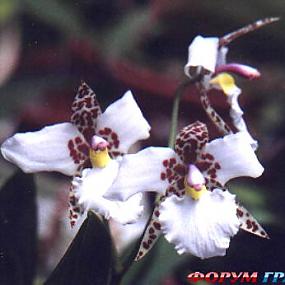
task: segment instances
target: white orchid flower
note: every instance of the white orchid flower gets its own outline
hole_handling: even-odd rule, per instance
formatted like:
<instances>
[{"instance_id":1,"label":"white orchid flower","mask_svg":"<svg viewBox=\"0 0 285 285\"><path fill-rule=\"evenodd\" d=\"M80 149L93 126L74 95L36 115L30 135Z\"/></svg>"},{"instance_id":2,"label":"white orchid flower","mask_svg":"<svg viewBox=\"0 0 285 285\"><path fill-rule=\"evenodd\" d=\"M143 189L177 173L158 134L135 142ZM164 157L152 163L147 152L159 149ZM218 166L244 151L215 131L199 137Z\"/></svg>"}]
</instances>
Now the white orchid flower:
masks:
<instances>
[{"instance_id":1,"label":"white orchid flower","mask_svg":"<svg viewBox=\"0 0 285 285\"><path fill-rule=\"evenodd\" d=\"M130 90L124 96L112 104L102 113L94 92L83 82L79 88L72 106L71 122L62 123L49 126L35 132L19 133L8 139L1 145L1 151L4 158L20 167L25 172L56 171L71 176L76 176L73 180L71 189L70 200L71 207L70 218L73 226L80 212L91 209L107 218L111 217L122 223L134 222L142 211L140 203L142 193L125 202L109 201L102 196L112 184L117 175L120 164L120 157L128 151L129 147L139 140L149 138L150 126L143 116Z\"/></svg>"},{"instance_id":2,"label":"white orchid flower","mask_svg":"<svg viewBox=\"0 0 285 285\"><path fill-rule=\"evenodd\" d=\"M220 45L220 39L216 37L207 37L197 36L192 42L189 47L188 61L185 67L185 74L190 78L198 72L204 74L202 82L203 85L206 90L213 88L222 90L225 95L227 95L227 100L230 106L230 114L233 124L237 130L246 134L254 150L256 150L258 145L256 140L253 139L249 133L245 122L243 118L243 112L238 103L238 98L241 93L241 89L236 86L233 76L228 73L236 74L248 79L255 79L260 77L260 72L254 68L246 65L235 63L226 63L226 56L229 48Z\"/></svg>"},{"instance_id":3,"label":"white orchid flower","mask_svg":"<svg viewBox=\"0 0 285 285\"><path fill-rule=\"evenodd\" d=\"M165 156L159 157L150 147L137 154L129 155L123 158L118 176L111 188L107 191L106 196L113 199L126 200L137 193L148 191L155 191L163 195L155 207L152 218L145 232L136 260L142 258L151 248L162 232L168 241L174 244L179 254L187 252L202 258L214 256L225 255L226 250L229 246L230 238L235 235L240 227L251 232L263 237L267 237L266 233L253 217L243 208L238 205L234 196L224 189L225 184L232 178L243 176L256 177L262 175L263 169L250 145L242 132L230 135L208 142L208 132L206 126L198 121L181 130L176 139L175 151L165 148ZM141 179L142 183L135 184L137 179Z\"/></svg>"}]
</instances>

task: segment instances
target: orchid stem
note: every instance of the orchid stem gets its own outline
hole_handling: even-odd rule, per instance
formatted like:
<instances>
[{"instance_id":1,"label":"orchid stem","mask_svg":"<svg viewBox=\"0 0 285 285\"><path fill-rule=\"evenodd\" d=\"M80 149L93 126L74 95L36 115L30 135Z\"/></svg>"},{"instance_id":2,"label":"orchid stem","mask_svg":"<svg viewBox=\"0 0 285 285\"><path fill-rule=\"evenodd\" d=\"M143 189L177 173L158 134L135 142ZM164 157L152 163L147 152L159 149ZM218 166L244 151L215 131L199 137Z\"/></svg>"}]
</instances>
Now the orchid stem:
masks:
<instances>
[{"instance_id":1,"label":"orchid stem","mask_svg":"<svg viewBox=\"0 0 285 285\"><path fill-rule=\"evenodd\" d=\"M198 75L184 81L178 86L175 92L174 101L172 110L171 121L169 136L168 146L171 148L174 148L175 140L177 132L178 119L179 111L179 107L180 101L185 90L190 84L193 84L197 82L201 79L201 75L199 73Z\"/></svg>"}]
</instances>

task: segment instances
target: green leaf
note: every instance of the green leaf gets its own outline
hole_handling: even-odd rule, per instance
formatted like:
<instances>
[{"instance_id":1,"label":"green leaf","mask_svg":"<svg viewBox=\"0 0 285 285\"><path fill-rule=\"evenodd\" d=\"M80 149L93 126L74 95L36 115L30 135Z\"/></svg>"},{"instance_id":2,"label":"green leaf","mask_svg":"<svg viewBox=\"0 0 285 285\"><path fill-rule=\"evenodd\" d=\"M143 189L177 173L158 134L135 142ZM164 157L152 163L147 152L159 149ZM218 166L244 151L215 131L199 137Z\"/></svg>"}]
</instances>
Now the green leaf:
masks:
<instances>
[{"instance_id":1,"label":"green leaf","mask_svg":"<svg viewBox=\"0 0 285 285\"><path fill-rule=\"evenodd\" d=\"M20 171L19 171L10 178L0 191L0 276L0 284L6 285L7 284L32 284L35 272L36 258L36 210L35 187L32 175L27 175Z\"/></svg>"},{"instance_id":2,"label":"green leaf","mask_svg":"<svg viewBox=\"0 0 285 285\"><path fill-rule=\"evenodd\" d=\"M72 285L82 284L87 285L106 285L110 284L113 264L112 259L112 241L108 230L101 220L94 214L90 212L80 229L75 238L62 259L44 285L63 285L67 284Z\"/></svg>"},{"instance_id":3,"label":"green leaf","mask_svg":"<svg viewBox=\"0 0 285 285\"><path fill-rule=\"evenodd\" d=\"M150 19L151 15L149 8L141 8L130 12L123 17L120 22L115 25L114 28L107 32L105 36L103 41L104 47L103 49L106 55L110 57L119 57L123 55L128 54L130 50L134 49L141 39L143 31L145 26L149 24Z\"/></svg>"},{"instance_id":4,"label":"green leaf","mask_svg":"<svg viewBox=\"0 0 285 285\"><path fill-rule=\"evenodd\" d=\"M81 36L84 31L81 21L81 17L78 13L78 9L76 9L76 5L70 5L58 0L24 0L23 3L24 3L23 7L27 12L32 14L48 24L58 29L64 33L69 35L76 36Z\"/></svg>"},{"instance_id":5,"label":"green leaf","mask_svg":"<svg viewBox=\"0 0 285 285\"><path fill-rule=\"evenodd\" d=\"M173 245L169 243L162 237L161 237L156 244L148 254L140 261L134 263L130 269L126 274L123 279L122 285L128 285L135 284L139 285L148 284L160 284L162 280L166 278L170 272L171 272L182 262L187 258L189 259L189 256L179 256L176 252Z\"/></svg>"},{"instance_id":6,"label":"green leaf","mask_svg":"<svg viewBox=\"0 0 285 285\"><path fill-rule=\"evenodd\" d=\"M0 24L2 24L8 22L16 13L18 9L18 0L0 0Z\"/></svg>"}]
</instances>

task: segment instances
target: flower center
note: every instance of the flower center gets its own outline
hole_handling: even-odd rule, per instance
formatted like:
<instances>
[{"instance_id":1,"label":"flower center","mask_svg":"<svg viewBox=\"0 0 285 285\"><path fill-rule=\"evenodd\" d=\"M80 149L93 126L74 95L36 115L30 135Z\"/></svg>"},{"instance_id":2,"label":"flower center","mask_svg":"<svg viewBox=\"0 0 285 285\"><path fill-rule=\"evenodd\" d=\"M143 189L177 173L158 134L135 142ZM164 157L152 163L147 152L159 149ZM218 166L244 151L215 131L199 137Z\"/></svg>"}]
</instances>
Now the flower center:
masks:
<instances>
[{"instance_id":1,"label":"flower center","mask_svg":"<svg viewBox=\"0 0 285 285\"><path fill-rule=\"evenodd\" d=\"M188 172L185 178L184 183L186 195L188 195L192 197L192 199L197 200L201 198L201 197L207 190L205 186L205 179L201 172L200 171L195 165L191 164L190 163L188 170Z\"/></svg>"},{"instance_id":2,"label":"flower center","mask_svg":"<svg viewBox=\"0 0 285 285\"><path fill-rule=\"evenodd\" d=\"M97 167L102 168L106 167L111 160L111 159L108 152L108 142L102 138L97 136L93 136L92 138L91 147L89 151L89 155L91 162L92 166L95 168Z\"/></svg>"}]
</instances>

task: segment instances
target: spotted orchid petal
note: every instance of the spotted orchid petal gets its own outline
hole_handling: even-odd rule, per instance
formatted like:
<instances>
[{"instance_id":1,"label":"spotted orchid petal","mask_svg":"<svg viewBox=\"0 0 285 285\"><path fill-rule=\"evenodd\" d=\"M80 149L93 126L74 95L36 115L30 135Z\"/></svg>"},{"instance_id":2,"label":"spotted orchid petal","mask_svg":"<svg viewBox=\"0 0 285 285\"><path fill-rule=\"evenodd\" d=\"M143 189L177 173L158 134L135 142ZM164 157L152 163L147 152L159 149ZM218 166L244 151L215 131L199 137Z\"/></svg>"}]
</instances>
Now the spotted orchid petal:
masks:
<instances>
[{"instance_id":1,"label":"spotted orchid petal","mask_svg":"<svg viewBox=\"0 0 285 285\"><path fill-rule=\"evenodd\" d=\"M178 134L176 138L175 145L175 151L186 166L190 163L195 163L197 155L208 141L208 132L207 128L205 124L197 121L191 124L190 124L182 129Z\"/></svg>"},{"instance_id":2,"label":"spotted orchid petal","mask_svg":"<svg viewBox=\"0 0 285 285\"><path fill-rule=\"evenodd\" d=\"M258 237L269 239L269 237L265 230L264 229L252 215L253 214L250 214L244 206L240 205L238 205L237 211L237 215L241 223L241 224L240 228L243 230L255 235L260 236Z\"/></svg>"},{"instance_id":3,"label":"spotted orchid petal","mask_svg":"<svg viewBox=\"0 0 285 285\"><path fill-rule=\"evenodd\" d=\"M160 200L155 206L152 216L148 224L143 236L139 249L135 258L135 261L139 261L141 259L149 252L156 242L160 236L161 234L161 225L159 219L160 211L159 213L160 204Z\"/></svg>"},{"instance_id":4,"label":"spotted orchid petal","mask_svg":"<svg viewBox=\"0 0 285 285\"><path fill-rule=\"evenodd\" d=\"M184 69L185 74L189 77L193 77L193 71L200 67L202 67L205 71L213 73L215 70L218 55L218 51L219 39L216 37L208 37L196 36L189 46L188 61Z\"/></svg>"},{"instance_id":5,"label":"spotted orchid petal","mask_svg":"<svg viewBox=\"0 0 285 285\"><path fill-rule=\"evenodd\" d=\"M95 130L97 125L97 118L101 113L101 109L94 92L85 82L82 82L78 89L71 108L72 112L71 119L71 123L73 123L83 135L88 143L90 144L92 136L96 135L95 134Z\"/></svg>"},{"instance_id":6,"label":"spotted orchid petal","mask_svg":"<svg viewBox=\"0 0 285 285\"><path fill-rule=\"evenodd\" d=\"M97 124L97 128L96 133L100 136L107 140L110 146L110 152L115 156L119 153L127 153L129 147L139 140L145 139L149 137L150 126L143 116L132 94L129 90L122 98L116 101L107 108L103 114L98 117Z\"/></svg>"},{"instance_id":7,"label":"spotted orchid petal","mask_svg":"<svg viewBox=\"0 0 285 285\"><path fill-rule=\"evenodd\" d=\"M233 178L244 176L256 178L262 174L264 169L258 160L249 142L246 134L242 132L228 135L223 138L216 139L206 144L195 165L203 172L205 177L216 180L223 186L224 186L226 182Z\"/></svg>"},{"instance_id":8,"label":"spotted orchid petal","mask_svg":"<svg viewBox=\"0 0 285 285\"><path fill-rule=\"evenodd\" d=\"M84 169L82 173L82 177L75 177L72 182L74 194L78 200L78 204L85 210L92 210L102 215L107 219L112 218L116 221L123 224L132 223L136 221L141 215L143 208L141 205L142 194L140 193L133 196L125 202L113 201L104 198L103 196L108 189L112 184L117 175L119 167L119 163L113 159L106 167L102 168Z\"/></svg>"},{"instance_id":9,"label":"spotted orchid petal","mask_svg":"<svg viewBox=\"0 0 285 285\"><path fill-rule=\"evenodd\" d=\"M230 238L234 236L238 232L240 223L236 215L236 209L235 196L226 191L216 189L212 192L208 191L197 201L186 195L182 199L174 195L166 199L161 203L159 219L161 224L162 231L169 242L174 244L176 249L179 254L190 253L203 259L215 256L221 256L225 255L230 242Z\"/></svg>"},{"instance_id":10,"label":"spotted orchid petal","mask_svg":"<svg viewBox=\"0 0 285 285\"><path fill-rule=\"evenodd\" d=\"M180 167L179 158L172 149L164 147L149 147L135 154L126 155L122 158L118 175L112 186L105 195L106 198L116 200L120 200L124 201L133 195L139 192L154 191L160 194L164 194L171 180L175 179L175 168L179 173Z\"/></svg>"},{"instance_id":11,"label":"spotted orchid petal","mask_svg":"<svg viewBox=\"0 0 285 285\"><path fill-rule=\"evenodd\" d=\"M57 171L70 176L75 174L80 163L81 154L80 158L76 151L76 146L74 140L84 143L84 139L75 126L70 123L62 123L43 128L39 131L33 132L19 133L8 139L2 144L1 149L2 154L5 159L19 166L26 173L45 171ZM72 143L73 149L70 148Z\"/></svg>"}]
</instances>

